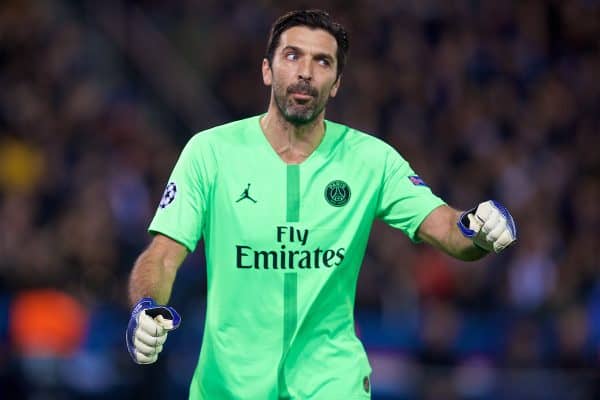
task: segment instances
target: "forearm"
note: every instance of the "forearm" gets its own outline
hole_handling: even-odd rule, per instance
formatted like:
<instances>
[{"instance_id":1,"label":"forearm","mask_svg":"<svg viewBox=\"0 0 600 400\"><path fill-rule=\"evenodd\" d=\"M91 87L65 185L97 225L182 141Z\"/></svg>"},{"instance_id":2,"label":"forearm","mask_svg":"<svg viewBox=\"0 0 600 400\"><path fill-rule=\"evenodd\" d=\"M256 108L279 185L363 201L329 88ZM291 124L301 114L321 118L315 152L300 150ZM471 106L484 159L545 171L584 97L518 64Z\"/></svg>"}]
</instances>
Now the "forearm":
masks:
<instances>
[{"instance_id":1,"label":"forearm","mask_svg":"<svg viewBox=\"0 0 600 400\"><path fill-rule=\"evenodd\" d=\"M175 277L175 272L163 264L160 259L157 259L150 254L143 252L136 261L129 280L129 300L132 305L136 303L141 297L150 297L160 304L166 304L170 297L172 287Z\"/></svg>"},{"instance_id":2,"label":"forearm","mask_svg":"<svg viewBox=\"0 0 600 400\"><path fill-rule=\"evenodd\" d=\"M151 244L138 258L135 263L130 277L128 290L130 304L133 305L142 297L149 297L155 300L159 304L166 304L169 300L172 288L176 275L177 271L185 256L185 251L173 251L170 239L163 237L156 237Z\"/></svg>"},{"instance_id":3,"label":"forearm","mask_svg":"<svg viewBox=\"0 0 600 400\"><path fill-rule=\"evenodd\" d=\"M455 258L465 261L472 261L477 260L489 253L479 248L474 245L472 240L463 235L457 226L457 222L462 212L453 209L447 206L443 206L433 211L430 218L424 221L418 233L421 239Z\"/></svg>"},{"instance_id":4,"label":"forearm","mask_svg":"<svg viewBox=\"0 0 600 400\"><path fill-rule=\"evenodd\" d=\"M457 226L457 222L462 212L454 210L453 216L448 223L449 223L448 234L445 240L440 248L448 254L458 259L465 261L474 261L482 258L490 253L474 245L472 240L463 235Z\"/></svg>"}]
</instances>

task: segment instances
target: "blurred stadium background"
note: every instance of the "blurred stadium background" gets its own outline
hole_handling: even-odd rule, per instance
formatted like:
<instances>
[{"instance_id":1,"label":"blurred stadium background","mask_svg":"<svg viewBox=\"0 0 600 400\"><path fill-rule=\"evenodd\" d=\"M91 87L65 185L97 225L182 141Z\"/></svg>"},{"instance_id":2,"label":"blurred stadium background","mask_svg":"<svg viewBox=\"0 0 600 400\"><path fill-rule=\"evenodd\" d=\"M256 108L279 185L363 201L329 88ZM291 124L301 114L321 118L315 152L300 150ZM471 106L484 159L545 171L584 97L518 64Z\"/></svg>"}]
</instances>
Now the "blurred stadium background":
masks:
<instances>
[{"instance_id":1,"label":"blurred stadium background","mask_svg":"<svg viewBox=\"0 0 600 400\"><path fill-rule=\"evenodd\" d=\"M499 198L513 211L519 228L519 244L502 255L471 264L457 262L420 245L413 245L404 237L379 223L374 226L358 289L356 313L357 328L372 361L373 399L600 399L600 269L599 260L600 2L596 0L453 1L419 0L322 1L316 2L223 0L183 1L3 0L0 13L0 399L86 399L185 398L202 336L206 284L202 249L191 255L179 273L171 304L183 314L184 324L171 336L159 363L141 368L131 363L123 342L129 311L124 288L133 260L150 239L145 231L179 151L191 134L217 124L265 111L269 92L261 83L260 66L270 23L286 10L319 5L345 24L351 35L351 53L339 96L331 103L327 117L375 134L395 146L439 195L458 208L469 208L482 199Z\"/></svg>"}]
</instances>

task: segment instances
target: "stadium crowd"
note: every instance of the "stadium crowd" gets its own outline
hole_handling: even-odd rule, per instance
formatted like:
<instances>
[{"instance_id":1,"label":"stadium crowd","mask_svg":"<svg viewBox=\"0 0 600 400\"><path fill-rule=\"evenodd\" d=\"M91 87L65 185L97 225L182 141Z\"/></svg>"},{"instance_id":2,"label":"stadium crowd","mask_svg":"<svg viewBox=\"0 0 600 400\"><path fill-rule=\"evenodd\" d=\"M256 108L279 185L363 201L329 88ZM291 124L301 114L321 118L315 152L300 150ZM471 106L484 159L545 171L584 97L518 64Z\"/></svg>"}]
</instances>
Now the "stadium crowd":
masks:
<instances>
[{"instance_id":1,"label":"stadium crowd","mask_svg":"<svg viewBox=\"0 0 600 400\"><path fill-rule=\"evenodd\" d=\"M600 266L598 252L600 221L599 151L600 109L600 2L593 0L457 1L324 1L317 4L342 22L350 32L351 52L338 97L329 104L327 117L377 135L394 146L437 194L455 207L466 209L489 197L504 202L517 220L519 242L505 253L473 263L460 263L423 245L417 245L381 223L375 223L357 288L356 325L372 362L373 399L591 399L600 392ZM279 14L311 3L288 1L57 1L10 0L0 4L0 317L0 397L30 399L113 398L184 398L201 342L206 282L202 248L190 256L179 273L171 303L183 316L182 328L172 334L157 365L136 367L125 350L124 334L129 312L124 288L135 256L150 241L146 229L179 151L192 134L212 126L266 111L269 91L261 83L260 66L270 25Z\"/></svg>"}]
</instances>

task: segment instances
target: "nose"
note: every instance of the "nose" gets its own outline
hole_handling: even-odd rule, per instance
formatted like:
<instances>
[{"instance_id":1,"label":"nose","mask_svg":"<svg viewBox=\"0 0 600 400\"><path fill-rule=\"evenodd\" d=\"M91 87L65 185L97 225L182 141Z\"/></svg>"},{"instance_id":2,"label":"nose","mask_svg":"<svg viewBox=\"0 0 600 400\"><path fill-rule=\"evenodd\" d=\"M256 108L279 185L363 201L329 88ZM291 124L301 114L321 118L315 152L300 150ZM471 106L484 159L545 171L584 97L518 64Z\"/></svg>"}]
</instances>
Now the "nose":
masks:
<instances>
[{"instance_id":1,"label":"nose","mask_svg":"<svg viewBox=\"0 0 600 400\"><path fill-rule=\"evenodd\" d=\"M312 64L309 59L308 61L307 59L299 63L298 77L299 79L308 81L312 80Z\"/></svg>"}]
</instances>

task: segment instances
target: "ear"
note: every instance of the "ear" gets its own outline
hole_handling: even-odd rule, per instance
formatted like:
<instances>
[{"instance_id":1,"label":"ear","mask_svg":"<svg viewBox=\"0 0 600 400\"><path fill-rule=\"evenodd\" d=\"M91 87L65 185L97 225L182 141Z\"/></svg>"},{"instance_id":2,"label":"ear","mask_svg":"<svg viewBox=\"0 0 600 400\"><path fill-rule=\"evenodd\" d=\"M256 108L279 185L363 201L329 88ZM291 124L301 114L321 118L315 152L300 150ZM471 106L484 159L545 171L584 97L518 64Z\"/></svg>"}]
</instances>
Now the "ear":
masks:
<instances>
[{"instance_id":1,"label":"ear","mask_svg":"<svg viewBox=\"0 0 600 400\"><path fill-rule=\"evenodd\" d=\"M341 76L340 74L334 83L330 91L330 97L333 98L336 96L338 90L341 83L342 74Z\"/></svg>"},{"instance_id":2,"label":"ear","mask_svg":"<svg viewBox=\"0 0 600 400\"><path fill-rule=\"evenodd\" d=\"M272 70L268 60L264 57L262 64L262 73L263 81L266 86L271 86L272 82Z\"/></svg>"}]
</instances>

